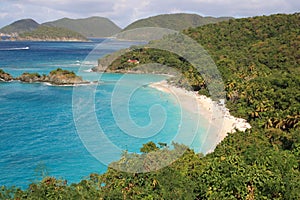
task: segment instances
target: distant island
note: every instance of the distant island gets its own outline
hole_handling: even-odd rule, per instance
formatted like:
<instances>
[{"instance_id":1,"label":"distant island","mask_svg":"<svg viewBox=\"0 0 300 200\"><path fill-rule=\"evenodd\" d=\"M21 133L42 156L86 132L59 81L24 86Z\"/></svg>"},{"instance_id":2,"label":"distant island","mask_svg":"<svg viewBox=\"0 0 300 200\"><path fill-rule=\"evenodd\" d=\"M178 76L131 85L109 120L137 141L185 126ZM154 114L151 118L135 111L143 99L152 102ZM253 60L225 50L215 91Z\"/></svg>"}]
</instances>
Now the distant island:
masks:
<instances>
[{"instance_id":1,"label":"distant island","mask_svg":"<svg viewBox=\"0 0 300 200\"><path fill-rule=\"evenodd\" d=\"M38 74L40 73L29 73L25 72L20 76L16 78L14 78L9 74L0 69L0 82L6 82L14 80L17 80L26 83L39 83L37 82L44 83L48 83L52 85L62 86L71 85L75 85L90 84L91 82L82 80L82 77L78 76L72 71L64 70L60 68L57 69L52 71L47 75L43 74L43 75Z\"/></svg>"},{"instance_id":2,"label":"distant island","mask_svg":"<svg viewBox=\"0 0 300 200\"><path fill-rule=\"evenodd\" d=\"M136 21L129 25L123 30L108 18L100 17L92 17L80 19L76 19L64 18L40 24L32 19L22 19L14 22L0 29L0 40L20 40L43 41L87 41L87 38L103 38L112 37L118 33L138 28L149 27L157 27L180 31L192 27L196 27L228 20L233 18L229 17L221 17L217 18L213 17L203 17L196 14L177 13L175 14L167 14L154 16Z\"/></svg>"},{"instance_id":3,"label":"distant island","mask_svg":"<svg viewBox=\"0 0 300 200\"><path fill-rule=\"evenodd\" d=\"M25 40L36 41L88 41L88 39L84 36L79 33L76 32L65 28L55 27L51 27L43 25L38 24L37 22L32 19L22 19L0 29L0 36L5 39L7 40L16 41L14 40L21 41Z\"/></svg>"},{"instance_id":4,"label":"distant island","mask_svg":"<svg viewBox=\"0 0 300 200\"><path fill-rule=\"evenodd\" d=\"M106 18L100 17L89 17L91 18L79 19L73 19L65 18L54 21L41 24L32 19L22 19L14 22L0 29L0 39L7 40L21 40L44 41L88 41L87 38L92 37L97 38L110 37L115 34L121 31L121 28L119 27L110 20Z\"/></svg>"},{"instance_id":5,"label":"distant island","mask_svg":"<svg viewBox=\"0 0 300 200\"><path fill-rule=\"evenodd\" d=\"M88 39L82 35L78 33L64 28L54 27L43 26L39 26L38 28L32 31L28 32L20 33L16 38L16 40L21 40L40 41L88 41Z\"/></svg>"}]
</instances>

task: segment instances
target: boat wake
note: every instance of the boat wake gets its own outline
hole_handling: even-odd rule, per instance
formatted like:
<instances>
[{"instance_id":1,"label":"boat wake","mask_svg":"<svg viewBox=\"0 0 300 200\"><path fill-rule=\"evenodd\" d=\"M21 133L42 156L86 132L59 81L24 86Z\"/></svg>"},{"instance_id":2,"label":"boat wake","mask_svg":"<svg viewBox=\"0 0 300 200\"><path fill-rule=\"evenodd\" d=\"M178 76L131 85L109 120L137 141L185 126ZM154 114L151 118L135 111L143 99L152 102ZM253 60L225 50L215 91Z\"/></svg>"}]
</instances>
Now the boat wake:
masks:
<instances>
[{"instance_id":1,"label":"boat wake","mask_svg":"<svg viewBox=\"0 0 300 200\"><path fill-rule=\"evenodd\" d=\"M27 45L26 47L22 47L8 48L0 48L0 51L10 51L23 50L29 50L30 49Z\"/></svg>"}]
</instances>

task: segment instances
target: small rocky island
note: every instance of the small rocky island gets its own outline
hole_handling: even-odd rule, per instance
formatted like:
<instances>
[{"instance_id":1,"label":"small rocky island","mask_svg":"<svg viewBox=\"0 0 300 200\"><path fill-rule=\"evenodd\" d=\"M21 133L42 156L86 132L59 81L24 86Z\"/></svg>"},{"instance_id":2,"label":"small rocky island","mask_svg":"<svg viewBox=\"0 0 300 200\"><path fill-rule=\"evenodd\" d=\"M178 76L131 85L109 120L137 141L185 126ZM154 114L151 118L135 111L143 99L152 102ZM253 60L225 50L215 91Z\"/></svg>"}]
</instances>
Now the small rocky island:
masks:
<instances>
[{"instance_id":1,"label":"small rocky island","mask_svg":"<svg viewBox=\"0 0 300 200\"><path fill-rule=\"evenodd\" d=\"M10 74L5 72L1 69L0 70L0 82L8 82L14 80L14 79Z\"/></svg>"},{"instance_id":2,"label":"small rocky island","mask_svg":"<svg viewBox=\"0 0 300 200\"><path fill-rule=\"evenodd\" d=\"M64 86L69 85L75 85L88 84L91 82L85 81L81 78L83 77L78 76L72 71L64 70L60 68L57 69L52 71L47 75L44 75L46 74L41 75L38 73L29 73L25 72L20 76L16 78L14 78L9 74L0 69L0 81L9 81L16 80L27 83L35 83L39 82L44 83L48 83L52 85Z\"/></svg>"}]
</instances>

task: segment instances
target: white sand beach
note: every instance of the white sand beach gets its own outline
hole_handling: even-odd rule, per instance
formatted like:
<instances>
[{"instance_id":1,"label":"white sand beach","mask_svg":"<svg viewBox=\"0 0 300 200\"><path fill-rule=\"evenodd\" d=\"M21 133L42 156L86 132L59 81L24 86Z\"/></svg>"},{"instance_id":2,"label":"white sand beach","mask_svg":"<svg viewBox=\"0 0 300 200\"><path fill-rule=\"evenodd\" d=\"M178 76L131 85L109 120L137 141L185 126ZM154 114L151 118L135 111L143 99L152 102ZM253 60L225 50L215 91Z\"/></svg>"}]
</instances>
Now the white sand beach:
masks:
<instances>
[{"instance_id":1,"label":"white sand beach","mask_svg":"<svg viewBox=\"0 0 300 200\"><path fill-rule=\"evenodd\" d=\"M169 84L164 79L164 81L152 83L149 86L163 92L170 93L176 97L180 103L182 108L192 113L195 113L204 117L210 124L206 127L214 126L213 132L209 132L208 139L209 140L214 139L215 146L211 147L206 153L213 151L216 145L222 141L226 137L228 133L233 133L236 129L241 131L245 131L247 129L251 128L251 125L244 119L231 116L229 110L223 105L218 102L214 102L209 98L203 95L199 95L197 92L187 91L185 89L176 87ZM210 137L215 137L213 138L209 138Z\"/></svg>"}]
</instances>

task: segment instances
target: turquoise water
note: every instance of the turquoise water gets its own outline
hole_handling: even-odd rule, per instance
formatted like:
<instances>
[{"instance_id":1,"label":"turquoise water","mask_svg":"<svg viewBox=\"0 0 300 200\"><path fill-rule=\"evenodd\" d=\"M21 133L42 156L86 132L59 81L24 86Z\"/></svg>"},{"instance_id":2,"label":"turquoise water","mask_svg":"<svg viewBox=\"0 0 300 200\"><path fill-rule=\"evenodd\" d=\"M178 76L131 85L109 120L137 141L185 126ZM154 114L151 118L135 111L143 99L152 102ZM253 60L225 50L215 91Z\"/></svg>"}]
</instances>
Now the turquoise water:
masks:
<instances>
[{"instance_id":1,"label":"turquoise water","mask_svg":"<svg viewBox=\"0 0 300 200\"><path fill-rule=\"evenodd\" d=\"M30 183L40 179L45 174L61 178L67 179L69 183L78 182L83 178L94 172L103 173L107 168L106 163L92 156L81 140L78 131L80 127L74 121L74 91L79 95L83 96L83 102L87 101L88 90L93 87L94 111L97 118L97 123L102 129L106 137L121 150L127 150L131 152L139 152L140 147L148 141L161 142L169 144L174 140L178 142L186 137L191 142L193 136L185 135L175 139L178 133L178 128L182 123L182 110L178 107L178 103L172 95L161 92L147 86L151 82L160 81L167 77L155 75L128 75L124 76L120 74L105 74L101 75L84 71L96 65L97 58L121 48L127 47L136 43L121 41L109 41L109 43L98 48L98 52L86 59L87 55L99 44L105 42L100 39L92 42L82 43L50 42L0 42L0 67L15 76L19 75L24 72L31 72L46 73L59 67L80 73L85 79L92 80L100 79L100 83L96 86L77 86L75 91L73 87L58 87L41 84L25 84L18 82L0 83L0 185L25 187ZM80 125L88 130L92 128L94 124L89 120L89 116L84 117ZM152 124L156 119L160 127L153 126L150 130L141 128ZM120 154L108 157L111 161L119 159ZM153 119L149 113L152 108L157 115ZM110 148L103 149L103 154L110 155ZM192 146L200 146L199 142L193 142ZM196 126L191 124L191 128Z\"/></svg>"}]
</instances>

